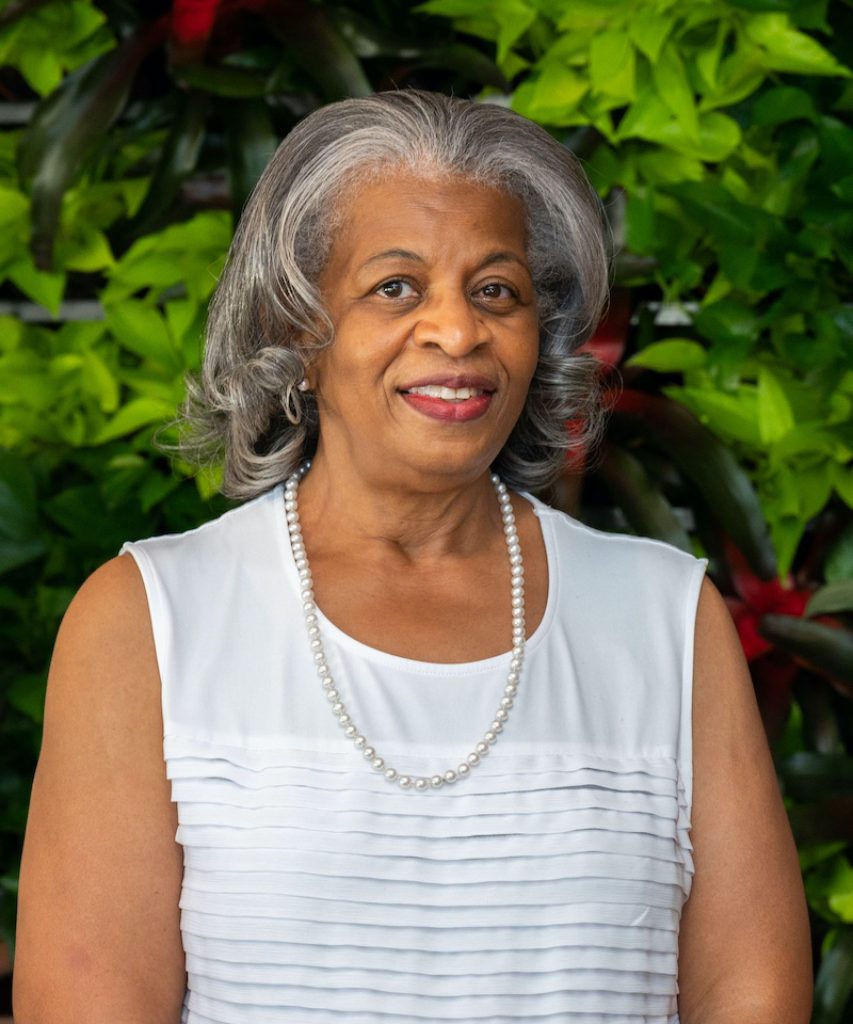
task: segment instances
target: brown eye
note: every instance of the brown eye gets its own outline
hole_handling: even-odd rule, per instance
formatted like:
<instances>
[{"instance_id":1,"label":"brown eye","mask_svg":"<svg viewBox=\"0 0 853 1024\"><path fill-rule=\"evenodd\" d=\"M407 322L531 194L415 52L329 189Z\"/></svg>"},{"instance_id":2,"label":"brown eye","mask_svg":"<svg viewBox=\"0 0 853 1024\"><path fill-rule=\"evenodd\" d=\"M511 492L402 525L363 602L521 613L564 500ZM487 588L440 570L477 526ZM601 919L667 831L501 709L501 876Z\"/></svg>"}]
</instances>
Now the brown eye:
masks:
<instances>
[{"instance_id":1,"label":"brown eye","mask_svg":"<svg viewBox=\"0 0 853 1024\"><path fill-rule=\"evenodd\" d=\"M491 300L513 300L517 298L516 292L507 285L496 282L492 282L482 286L479 290L480 294L484 297Z\"/></svg>"},{"instance_id":2,"label":"brown eye","mask_svg":"<svg viewBox=\"0 0 853 1024\"><path fill-rule=\"evenodd\" d=\"M376 290L377 293L388 298L394 299L411 297L414 291L409 283L400 279L394 279L381 284Z\"/></svg>"}]
</instances>

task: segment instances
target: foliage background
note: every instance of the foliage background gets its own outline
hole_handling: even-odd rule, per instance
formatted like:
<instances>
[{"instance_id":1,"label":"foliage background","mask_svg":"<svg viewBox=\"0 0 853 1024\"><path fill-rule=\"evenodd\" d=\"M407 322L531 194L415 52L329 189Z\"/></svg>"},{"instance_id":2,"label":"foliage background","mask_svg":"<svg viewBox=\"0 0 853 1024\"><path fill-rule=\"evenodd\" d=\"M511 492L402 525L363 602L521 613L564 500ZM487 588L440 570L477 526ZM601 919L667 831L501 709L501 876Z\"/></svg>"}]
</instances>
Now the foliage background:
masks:
<instances>
[{"instance_id":1,"label":"foliage background","mask_svg":"<svg viewBox=\"0 0 853 1024\"><path fill-rule=\"evenodd\" d=\"M414 85L504 103L539 122L582 157L609 213L616 257L611 311L591 344L612 387L609 437L597 458L573 463L548 499L595 525L656 536L710 557L712 576L728 598L746 651L801 855L815 934L816 1024L850 1020L853 979L853 712L853 525L853 313L849 285L853 248L853 11L846 0L434 0L418 6L394 0L340 3L263 0L182 0L139 7L120 0L8 0L0 5L0 791L0 928L12 940L18 855L39 738L46 669L60 617L81 580L130 538L186 529L223 511L215 466L200 474L156 452L152 432L171 418L182 396L184 374L199 363L205 309L242 203L278 141L309 110L343 96Z\"/></svg>"}]
</instances>

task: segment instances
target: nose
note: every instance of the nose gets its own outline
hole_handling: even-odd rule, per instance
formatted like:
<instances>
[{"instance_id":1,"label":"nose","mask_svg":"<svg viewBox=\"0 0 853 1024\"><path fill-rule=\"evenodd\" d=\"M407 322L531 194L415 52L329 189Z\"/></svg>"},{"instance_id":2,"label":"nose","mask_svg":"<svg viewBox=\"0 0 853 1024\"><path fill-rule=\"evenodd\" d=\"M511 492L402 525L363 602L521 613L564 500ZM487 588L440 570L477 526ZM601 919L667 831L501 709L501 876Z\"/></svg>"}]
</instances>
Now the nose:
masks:
<instances>
[{"instance_id":1,"label":"nose","mask_svg":"<svg viewBox=\"0 0 853 1024\"><path fill-rule=\"evenodd\" d=\"M412 336L415 343L421 346L435 346L440 348L448 355L455 358L463 357L491 339L491 332L484 314L477 309L470 296L463 291L453 289L435 293L421 306L420 317L413 330Z\"/></svg>"}]
</instances>

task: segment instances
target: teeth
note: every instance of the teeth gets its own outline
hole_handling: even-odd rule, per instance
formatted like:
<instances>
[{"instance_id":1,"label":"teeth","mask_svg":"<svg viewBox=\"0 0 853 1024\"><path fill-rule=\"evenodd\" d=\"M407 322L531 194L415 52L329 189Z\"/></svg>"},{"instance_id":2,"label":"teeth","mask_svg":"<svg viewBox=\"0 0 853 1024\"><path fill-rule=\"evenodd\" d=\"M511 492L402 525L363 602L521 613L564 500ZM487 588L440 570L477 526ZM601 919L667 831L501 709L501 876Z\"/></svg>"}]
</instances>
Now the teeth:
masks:
<instances>
[{"instance_id":1,"label":"teeth","mask_svg":"<svg viewBox=\"0 0 853 1024\"><path fill-rule=\"evenodd\" d=\"M482 389L465 387L456 389L437 385L426 385L409 389L409 393L444 399L450 401L458 401L481 395L485 393Z\"/></svg>"}]
</instances>

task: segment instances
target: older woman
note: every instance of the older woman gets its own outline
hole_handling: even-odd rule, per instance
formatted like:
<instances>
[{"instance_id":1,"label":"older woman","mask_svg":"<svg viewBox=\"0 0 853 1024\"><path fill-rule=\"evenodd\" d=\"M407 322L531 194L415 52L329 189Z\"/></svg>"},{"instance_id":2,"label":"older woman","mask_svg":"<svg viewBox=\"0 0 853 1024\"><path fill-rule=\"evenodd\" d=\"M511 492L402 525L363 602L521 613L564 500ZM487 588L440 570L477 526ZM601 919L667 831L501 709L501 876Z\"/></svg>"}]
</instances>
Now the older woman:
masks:
<instances>
[{"instance_id":1,"label":"older woman","mask_svg":"<svg viewBox=\"0 0 853 1024\"><path fill-rule=\"evenodd\" d=\"M575 351L601 313L607 271L597 202L573 158L544 131L503 108L409 91L334 104L309 116L282 143L245 212L211 311L205 365L190 408L204 449L224 442L226 493L247 501L199 530L130 544L87 582L70 607L57 640L23 868L16 987L18 1024L212 1024L414 1024L427 1021L559 1021L581 1024L805 1024L809 1012L808 936L797 862L736 634L701 561L656 541L596 533L528 495L555 477L568 445L564 421L581 417L595 433L594 367Z\"/></svg>"}]
</instances>

